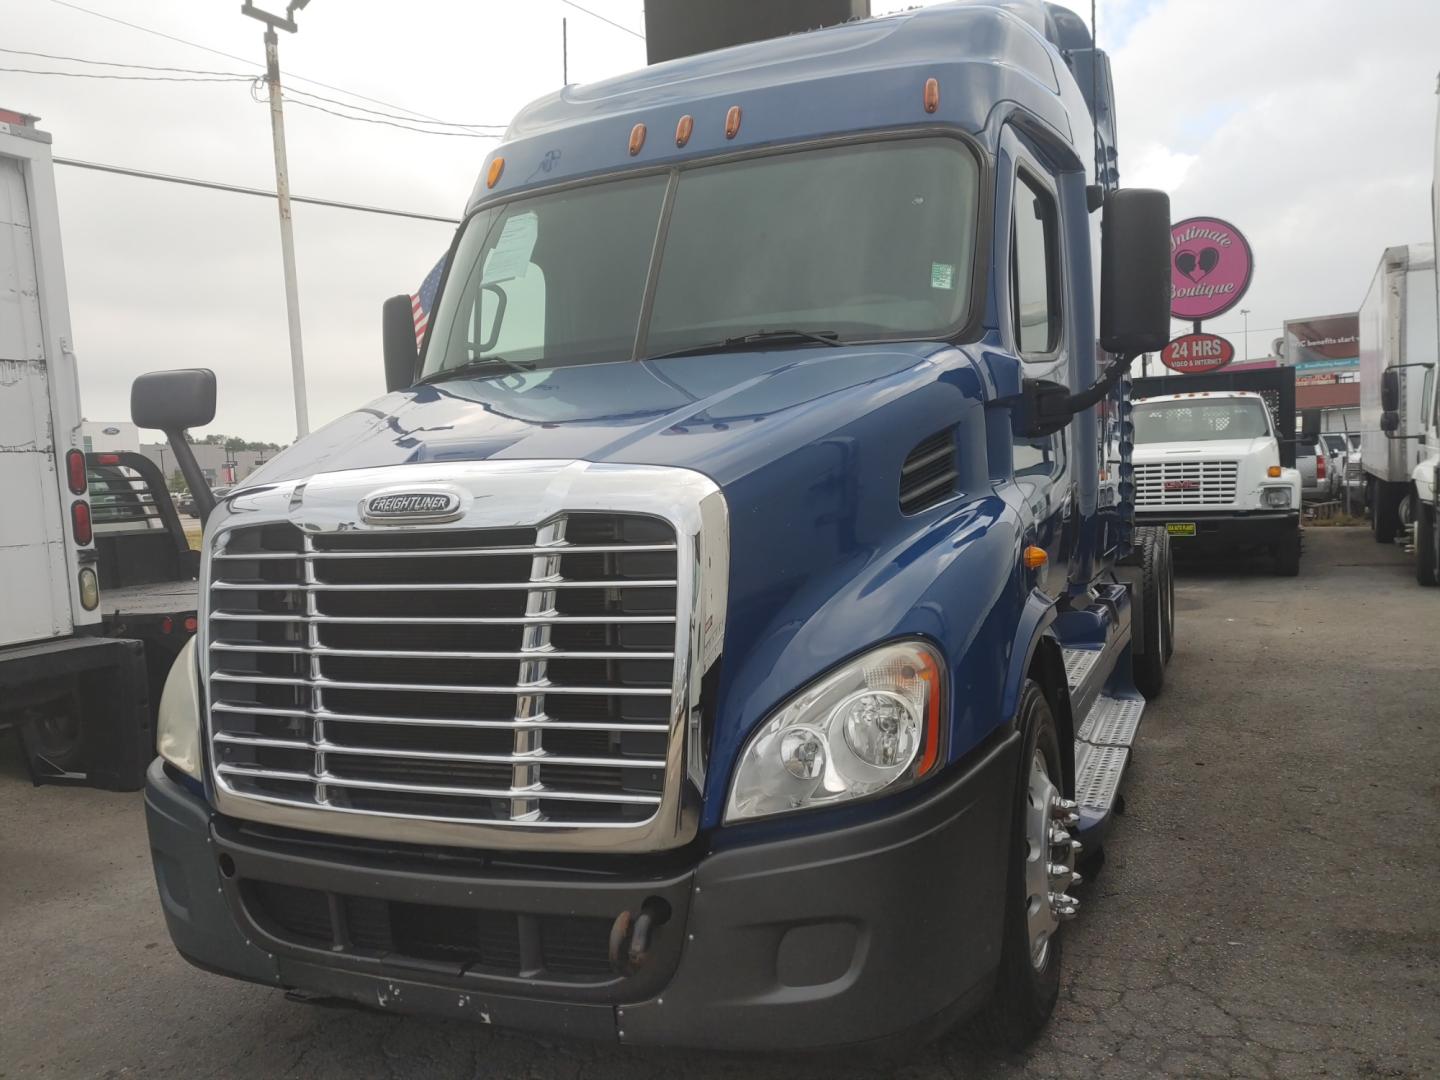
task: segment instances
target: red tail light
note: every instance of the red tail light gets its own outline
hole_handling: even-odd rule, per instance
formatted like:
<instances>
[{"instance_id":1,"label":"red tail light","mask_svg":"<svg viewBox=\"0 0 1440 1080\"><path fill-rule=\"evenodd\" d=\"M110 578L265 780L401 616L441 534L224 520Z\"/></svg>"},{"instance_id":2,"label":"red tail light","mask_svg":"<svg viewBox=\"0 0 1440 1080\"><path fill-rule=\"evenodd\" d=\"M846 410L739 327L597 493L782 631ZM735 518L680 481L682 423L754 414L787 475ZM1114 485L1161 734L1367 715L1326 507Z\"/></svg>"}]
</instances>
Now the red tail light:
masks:
<instances>
[{"instance_id":1,"label":"red tail light","mask_svg":"<svg viewBox=\"0 0 1440 1080\"><path fill-rule=\"evenodd\" d=\"M196 616L191 615L185 617L183 621L184 630L189 633L195 633L198 625Z\"/></svg>"},{"instance_id":2,"label":"red tail light","mask_svg":"<svg viewBox=\"0 0 1440 1080\"><path fill-rule=\"evenodd\" d=\"M86 545L92 542L92 535L91 511L88 503L82 500L76 500L72 505L72 526L75 542L80 545Z\"/></svg>"},{"instance_id":3,"label":"red tail light","mask_svg":"<svg viewBox=\"0 0 1440 1080\"><path fill-rule=\"evenodd\" d=\"M66 467L68 487L72 494L80 495L85 493L87 486L87 478L85 456L79 449L70 449L66 455Z\"/></svg>"},{"instance_id":4,"label":"red tail light","mask_svg":"<svg viewBox=\"0 0 1440 1080\"><path fill-rule=\"evenodd\" d=\"M120 464L120 454L116 453L103 453L96 455L97 464L104 465L116 465Z\"/></svg>"},{"instance_id":5,"label":"red tail light","mask_svg":"<svg viewBox=\"0 0 1440 1080\"><path fill-rule=\"evenodd\" d=\"M1323 452L1317 455L1316 466L1316 470L1317 480L1322 480L1326 478L1327 474L1327 466L1326 457Z\"/></svg>"}]
</instances>

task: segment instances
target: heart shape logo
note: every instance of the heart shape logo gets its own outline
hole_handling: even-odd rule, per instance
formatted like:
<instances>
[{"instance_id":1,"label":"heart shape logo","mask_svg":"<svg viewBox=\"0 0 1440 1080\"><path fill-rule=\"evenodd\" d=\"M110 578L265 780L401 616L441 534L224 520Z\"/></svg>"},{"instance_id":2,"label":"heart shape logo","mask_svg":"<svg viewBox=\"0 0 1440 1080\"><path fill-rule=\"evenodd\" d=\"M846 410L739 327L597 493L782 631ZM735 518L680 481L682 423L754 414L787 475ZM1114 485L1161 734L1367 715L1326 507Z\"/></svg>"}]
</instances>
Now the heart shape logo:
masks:
<instances>
[{"instance_id":1,"label":"heart shape logo","mask_svg":"<svg viewBox=\"0 0 1440 1080\"><path fill-rule=\"evenodd\" d=\"M1191 281L1199 281L1213 272L1220 262L1220 251L1212 246L1208 246L1197 252L1186 250L1178 252L1175 256L1174 261L1176 268Z\"/></svg>"},{"instance_id":2,"label":"heart shape logo","mask_svg":"<svg viewBox=\"0 0 1440 1080\"><path fill-rule=\"evenodd\" d=\"M1176 268L1189 279L1194 280L1193 273L1197 264L1197 259L1195 253L1187 250L1178 252L1175 256L1174 261Z\"/></svg>"}]
</instances>

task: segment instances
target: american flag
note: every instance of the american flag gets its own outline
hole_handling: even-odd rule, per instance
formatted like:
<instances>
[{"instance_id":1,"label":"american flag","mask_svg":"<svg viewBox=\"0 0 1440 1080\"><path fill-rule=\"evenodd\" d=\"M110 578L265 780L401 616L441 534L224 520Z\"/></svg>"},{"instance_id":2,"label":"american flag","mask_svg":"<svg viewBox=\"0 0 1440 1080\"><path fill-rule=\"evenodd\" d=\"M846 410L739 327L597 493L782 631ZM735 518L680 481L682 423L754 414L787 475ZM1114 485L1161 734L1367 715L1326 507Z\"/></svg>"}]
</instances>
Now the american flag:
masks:
<instances>
[{"instance_id":1,"label":"american flag","mask_svg":"<svg viewBox=\"0 0 1440 1080\"><path fill-rule=\"evenodd\" d=\"M428 326L429 315L433 308L436 295L448 256L442 256L422 282L417 293L411 295L417 350L422 343Z\"/></svg>"}]
</instances>

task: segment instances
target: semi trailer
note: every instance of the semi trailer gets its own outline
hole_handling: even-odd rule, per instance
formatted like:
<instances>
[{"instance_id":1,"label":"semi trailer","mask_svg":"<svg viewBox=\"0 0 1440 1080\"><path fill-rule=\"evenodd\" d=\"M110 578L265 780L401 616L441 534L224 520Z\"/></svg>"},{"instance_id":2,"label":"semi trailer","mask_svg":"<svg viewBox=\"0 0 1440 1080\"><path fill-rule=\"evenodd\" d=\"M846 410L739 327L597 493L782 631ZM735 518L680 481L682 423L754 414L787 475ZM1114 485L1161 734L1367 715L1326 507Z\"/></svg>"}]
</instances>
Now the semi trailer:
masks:
<instances>
[{"instance_id":1,"label":"semi trailer","mask_svg":"<svg viewBox=\"0 0 1440 1080\"><path fill-rule=\"evenodd\" d=\"M702 54L550 95L523 109L482 167L418 352L406 296L384 305L386 394L301 440L206 508L199 632L166 683L145 803L157 885L172 941L194 965L311 1000L438 1014L627 1043L794 1050L926 1036L971 1013L1012 1045L1036 1035L1055 1007L1081 860L1095 857L1112 823L1147 697L1160 693L1175 634L1169 536L1135 524L1129 362L1168 339L1169 207L1164 193L1119 188L1109 65L1073 12L1033 0L973 0ZM137 379L131 406L137 424L178 433L213 407L213 376L195 369Z\"/></svg>"}]
</instances>

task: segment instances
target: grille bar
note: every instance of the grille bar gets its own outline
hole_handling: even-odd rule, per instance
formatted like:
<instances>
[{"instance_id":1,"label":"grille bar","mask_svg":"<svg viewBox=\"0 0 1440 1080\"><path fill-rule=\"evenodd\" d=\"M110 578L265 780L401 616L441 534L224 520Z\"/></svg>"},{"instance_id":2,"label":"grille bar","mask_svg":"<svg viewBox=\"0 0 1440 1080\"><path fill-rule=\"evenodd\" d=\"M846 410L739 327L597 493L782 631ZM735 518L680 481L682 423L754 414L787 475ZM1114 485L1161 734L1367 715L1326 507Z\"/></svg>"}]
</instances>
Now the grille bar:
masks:
<instances>
[{"instance_id":1,"label":"grille bar","mask_svg":"<svg viewBox=\"0 0 1440 1080\"><path fill-rule=\"evenodd\" d=\"M344 690L413 692L490 695L517 695L560 694L596 697L617 696L639 696L670 697L670 688L658 687L611 686L559 686L543 682L508 686L487 686L458 684L361 682L314 677L269 676L223 672L211 672L211 681L260 685L310 687ZM306 650L313 661L319 658L320 650Z\"/></svg>"},{"instance_id":2,"label":"grille bar","mask_svg":"<svg viewBox=\"0 0 1440 1080\"><path fill-rule=\"evenodd\" d=\"M258 706L240 706L224 703L215 703L211 711L241 715L286 718L320 718L346 722L461 729L490 730L508 730L519 727L540 726L554 730L604 732L637 732L664 733L669 731L669 724L616 723L569 721L540 716L535 718L498 720L409 717L339 712L322 708L317 710L288 709Z\"/></svg>"},{"instance_id":3,"label":"grille bar","mask_svg":"<svg viewBox=\"0 0 1440 1080\"><path fill-rule=\"evenodd\" d=\"M301 655L317 654L321 656L375 658L465 660L486 660L531 659L535 653L519 652L425 650L387 650L336 648L322 645L313 649L300 645L273 645L222 642L211 645L212 651L228 651L246 653ZM572 651L550 650L544 652L546 659L589 659L666 660L673 659L674 652L624 651Z\"/></svg>"},{"instance_id":4,"label":"grille bar","mask_svg":"<svg viewBox=\"0 0 1440 1080\"><path fill-rule=\"evenodd\" d=\"M284 561L354 559L368 560L398 558L453 557L520 556L557 552L567 555L670 552L678 550L675 544L568 545L561 544L547 547L523 546L475 548L422 548L401 550L321 550L242 553L216 552L214 559L245 561Z\"/></svg>"},{"instance_id":5,"label":"grille bar","mask_svg":"<svg viewBox=\"0 0 1440 1080\"><path fill-rule=\"evenodd\" d=\"M662 796L605 792L580 792L554 789L540 785L523 789L495 789L463 786L418 784L336 777L332 775L235 765L223 763L215 767L218 773L249 778L351 789L481 798L495 798L512 800L533 798L553 800L642 805L658 805Z\"/></svg>"},{"instance_id":6,"label":"grille bar","mask_svg":"<svg viewBox=\"0 0 1440 1080\"><path fill-rule=\"evenodd\" d=\"M1239 462L1235 461L1166 461L1137 463L1133 467L1137 506L1170 506L1193 507L1216 506L1234 503L1237 498Z\"/></svg>"},{"instance_id":7,"label":"grille bar","mask_svg":"<svg viewBox=\"0 0 1440 1080\"><path fill-rule=\"evenodd\" d=\"M211 590L245 592L403 592L428 591L441 592L464 591L534 591L534 582L457 582L435 583L427 582L405 583L383 582L357 584L353 583L336 584L320 582L288 583L215 581L211 585ZM556 579L545 583L546 589L592 589L673 588L678 585L676 580L638 580L617 578L603 581L577 581Z\"/></svg>"},{"instance_id":8,"label":"grille bar","mask_svg":"<svg viewBox=\"0 0 1440 1080\"><path fill-rule=\"evenodd\" d=\"M649 624L674 624L675 615L615 616L527 616L509 617L429 616L421 617L312 615L304 613L252 613L215 610L208 615L212 621L323 623L362 625L518 625L537 624L574 625Z\"/></svg>"},{"instance_id":9,"label":"grille bar","mask_svg":"<svg viewBox=\"0 0 1440 1080\"><path fill-rule=\"evenodd\" d=\"M664 759L612 757L569 757L538 750L528 754L485 754L414 750L346 745L332 742L320 742L264 737L222 732L214 736L214 742L234 745L313 752L317 751L346 755L396 758L400 759L503 764L534 764L564 766L664 769Z\"/></svg>"}]
</instances>

